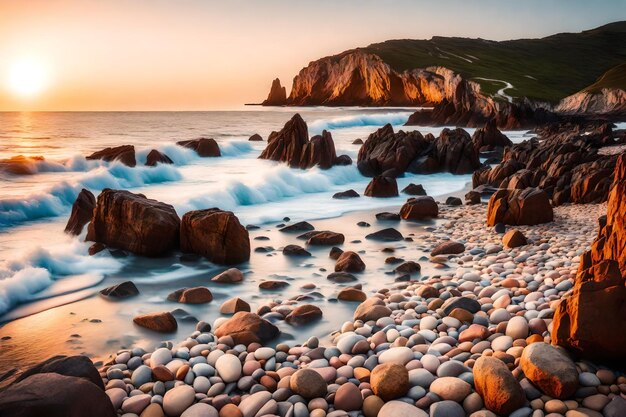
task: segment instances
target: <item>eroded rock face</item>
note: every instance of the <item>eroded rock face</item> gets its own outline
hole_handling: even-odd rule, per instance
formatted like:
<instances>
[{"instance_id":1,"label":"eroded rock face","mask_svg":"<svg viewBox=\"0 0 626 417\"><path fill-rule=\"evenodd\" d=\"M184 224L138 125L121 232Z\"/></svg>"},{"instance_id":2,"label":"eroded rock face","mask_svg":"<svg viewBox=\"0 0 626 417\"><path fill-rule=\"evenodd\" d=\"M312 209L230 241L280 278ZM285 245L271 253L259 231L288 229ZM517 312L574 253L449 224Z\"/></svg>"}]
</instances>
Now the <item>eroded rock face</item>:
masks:
<instances>
[{"instance_id":1,"label":"eroded rock face","mask_svg":"<svg viewBox=\"0 0 626 417\"><path fill-rule=\"evenodd\" d=\"M89 225L86 240L101 243L111 247L122 249L141 255L155 257L164 255L178 246L179 239L180 219L171 205L147 198L140 194L136 194L123 190L104 189L98 197L91 221Z\"/></svg>"},{"instance_id":2,"label":"eroded rock face","mask_svg":"<svg viewBox=\"0 0 626 417\"><path fill-rule=\"evenodd\" d=\"M248 231L240 223L237 217L231 212L221 210L217 208L202 210L192 211L185 214L181 220L180 235L181 250L184 252L195 253L203 256L215 263L227 265L242 263L250 259L250 243Z\"/></svg>"},{"instance_id":3,"label":"eroded rock face","mask_svg":"<svg viewBox=\"0 0 626 417\"><path fill-rule=\"evenodd\" d=\"M219 146L215 140L211 138L198 138L200 139L180 141L176 144L186 148L193 149L201 157L221 157L221 152Z\"/></svg>"},{"instance_id":4,"label":"eroded rock face","mask_svg":"<svg viewBox=\"0 0 626 417\"><path fill-rule=\"evenodd\" d=\"M266 100L263 101L262 105L267 106L278 106L285 105L287 100L286 89L281 84L280 80L277 78L273 80L270 91Z\"/></svg>"},{"instance_id":5,"label":"eroded rock face","mask_svg":"<svg viewBox=\"0 0 626 417\"><path fill-rule=\"evenodd\" d=\"M236 344L262 343L267 342L276 337L280 332L278 328L268 321L253 313L241 311L234 314L231 318L221 325L215 330L215 334L218 338L225 336L231 336Z\"/></svg>"},{"instance_id":6,"label":"eroded rock face","mask_svg":"<svg viewBox=\"0 0 626 417\"><path fill-rule=\"evenodd\" d=\"M350 165L351 159L346 155L337 156L335 149L334 142L330 133L324 130L321 135L314 136L310 141L308 135L308 127L302 118L299 114L295 114L284 126L279 132L272 132L268 138L267 145L259 157L261 159L267 159L287 163L290 167L306 169L314 166L318 166L323 169L328 169L335 165Z\"/></svg>"},{"instance_id":7,"label":"eroded rock face","mask_svg":"<svg viewBox=\"0 0 626 417\"><path fill-rule=\"evenodd\" d=\"M71 214L65 229L65 233L78 236L82 232L83 228L91 219L93 215L93 211L96 205L96 200L94 195L88 190L83 188L73 204Z\"/></svg>"},{"instance_id":8,"label":"eroded rock face","mask_svg":"<svg viewBox=\"0 0 626 417\"><path fill-rule=\"evenodd\" d=\"M512 190L508 189L498 190L490 199L488 206L487 219L487 225L491 227L499 223L514 225L534 225L553 221L553 211L548 197L546 193L539 189L533 188L527 188L523 190L517 189Z\"/></svg>"},{"instance_id":9,"label":"eroded rock face","mask_svg":"<svg viewBox=\"0 0 626 417\"><path fill-rule=\"evenodd\" d=\"M109 162L118 161L130 167L136 167L135 149L133 145L123 145L122 146L106 148L100 151L95 152L85 158L88 160L103 160Z\"/></svg>"},{"instance_id":10,"label":"eroded rock face","mask_svg":"<svg viewBox=\"0 0 626 417\"><path fill-rule=\"evenodd\" d=\"M623 352L626 351L626 323L621 318L626 317L626 155L621 155L615 170L614 181L607 206L607 217L600 220L600 230L590 250L582 255L579 269L571 295L561 301L555 312L552 336L554 343L565 347L578 356L598 361L625 363Z\"/></svg>"}]
</instances>

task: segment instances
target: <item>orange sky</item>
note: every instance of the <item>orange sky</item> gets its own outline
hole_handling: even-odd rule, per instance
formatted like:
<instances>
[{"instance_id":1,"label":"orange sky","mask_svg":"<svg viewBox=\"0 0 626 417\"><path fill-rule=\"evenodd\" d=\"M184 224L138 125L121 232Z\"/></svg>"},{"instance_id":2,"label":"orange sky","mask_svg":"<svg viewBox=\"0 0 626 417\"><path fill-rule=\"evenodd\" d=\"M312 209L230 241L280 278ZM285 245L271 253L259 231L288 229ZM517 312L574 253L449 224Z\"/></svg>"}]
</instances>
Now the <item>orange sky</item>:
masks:
<instances>
[{"instance_id":1,"label":"orange sky","mask_svg":"<svg viewBox=\"0 0 626 417\"><path fill-rule=\"evenodd\" d=\"M491 0L470 2L460 1L437 2L364 0L304 1L269 0L220 2L205 0L0 0L0 110L196 110L237 107L246 102L258 102L266 96L272 79L278 76L289 91L293 76L311 60L353 47L393 38L429 38L434 35L449 35L504 39L542 36L561 31L577 31L626 18L626 3L622 0L597 2L589 1L530 1L519 7L513 2ZM46 85L41 93L26 97L16 94L7 81L13 64L24 60L37 63Z\"/></svg>"}]
</instances>

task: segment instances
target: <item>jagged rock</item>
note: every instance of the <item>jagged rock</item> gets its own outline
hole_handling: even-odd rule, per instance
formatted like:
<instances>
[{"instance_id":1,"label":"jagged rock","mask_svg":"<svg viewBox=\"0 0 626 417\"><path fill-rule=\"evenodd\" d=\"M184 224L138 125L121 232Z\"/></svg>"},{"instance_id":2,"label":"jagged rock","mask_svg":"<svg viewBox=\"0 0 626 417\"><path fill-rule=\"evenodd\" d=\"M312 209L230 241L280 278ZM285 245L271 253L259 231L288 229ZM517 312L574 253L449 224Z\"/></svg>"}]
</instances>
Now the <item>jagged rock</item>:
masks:
<instances>
[{"instance_id":1,"label":"jagged rock","mask_svg":"<svg viewBox=\"0 0 626 417\"><path fill-rule=\"evenodd\" d=\"M334 282L339 283L346 283L350 282L357 281L356 277L350 273L346 272L333 272L327 276L327 279Z\"/></svg>"},{"instance_id":2,"label":"jagged rock","mask_svg":"<svg viewBox=\"0 0 626 417\"><path fill-rule=\"evenodd\" d=\"M96 206L93 212L93 216L88 228L86 240L101 243L111 247L127 250L140 255L151 256L161 256L178 246L179 238L180 220L172 206L155 200L149 199L140 194L136 194L123 190L104 189L98 197Z\"/></svg>"},{"instance_id":3,"label":"jagged rock","mask_svg":"<svg viewBox=\"0 0 626 417\"><path fill-rule=\"evenodd\" d=\"M236 344L265 343L275 338L280 332L278 328L268 321L253 313L240 311L235 314L229 319L218 327L215 331L215 335L219 338L226 336L230 336Z\"/></svg>"},{"instance_id":4,"label":"jagged rock","mask_svg":"<svg viewBox=\"0 0 626 417\"><path fill-rule=\"evenodd\" d=\"M355 139L352 143L352 144L358 145L362 145L364 143L362 139L360 138Z\"/></svg>"},{"instance_id":5,"label":"jagged rock","mask_svg":"<svg viewBox=\"0 0 626 417\"><path fill-rule=\"evenodd\" d=\"M116 147L109 147L102 150L93 153L85 158L88 160L103 160L109 162L118 161L130 167L136 167L135 149L133 145L124 145Z\"/></svg>"},{"instance_id":6,"label":"jagged rock","mask_svg":"<svg viewBox=\"0 0 626 417\"><path fill-rule=\"evenodd\" d=\"M256 133L251 136L250 136L248 140L251 141L263 141L263 138L258 134Z\"/></svg>"},{"instance_id":7,"label":"jagged rock","mask_svg":"<svg viewBox=\"0 0 626 417\"><path fill-rule=\"evenodd\" d=\"M474 147L470 136L465 130L458 128L453 130L445 128L434 143L435 149L435 154L439 164L440 169L455 174L464 174L471 173L480 166L478 152Z\"/></svg>"},{"instance_id":8,"label":"jagged rock","mask_svg":"<svg viewBox=\"0 0 626 417\"><path fill-rule=\"evenodd\" d=\"M335 193L332 198L336 199L340 199L357 198L361 196L355 191L356 190L351 189L346 191Z\"/></svg>"},{"instance_id":9,"label":"jagged rock","mask_svg":"<svg viewBox=\"0 0 626 417\"><path fill-rule=\"evenodd\" d=\"M422 185L420 184L415 184L411 183L402 190L402 192L409 195L418 196L426 196L427 194Z\"/></svg>"},{"instance_id":10,"label":"jagged rock","mask_svg":"<svg viewBox=\"0 0 626 417\"><path fill-rule=\"evenodd\" d=\"M395 178L380 176L375 176L370 182L367 187L364 193L365 196L374 197L380 197L385 198L398 196L398 192L397 183Z\"/></svg>"},{"instance_id":11,"label":"jagged rock","mask_svg":"<svg viewBox=\"0 0 626 417\"><path fill-rule=\"evenodd\" d=\"M102 389L82 378L62 375L55 373L38 373L10 386L0 393L0 411L2 415L20 417L60 416L69 417L116 417L117 414L109 398Z\"/></svg>"},{"instance_id":12,"label":"jagged rock","mask_svg":"<svg viewBox=\"0 0 626 417\"><path fill-rule=\"evenodd\" d=\"M72 206L72 211L65 228L65 233L73 235L80 235L85 225L91 220L96 203L95 195L88 190L83 188L78 195Z\"/></svg>"},{"instance_id":13,"label":"jagged rock","mask_svg":"<svg viewBox=\"0 0 626 417\"><path fill-rule=\"evenodd\" d=\"M492 150L496 148L503 148L507 146L511 146L513 144L509 138L498 130L495 119L492 119L482 128L477 129L472 136L472 141L475 149L480 152L484 152L486 150Z\"/></svg>"},{"instance_id":14,"label":"jagged rock","mask_svg":"<svg viewBox=\"0 0 626 417\"><path fill-rule=\"evenodd\" d=\"M417 131L407 133L402 131L394 133L392 125L388 124L371 134L360 149L358 156L358 169L363 175L372 176L380 175L388 171L393 170L398 173L402 173L406 171L410 163L429 147L429 142Z\"/></svg>"},{"instance_id":15,"label":"jagged rock","mask_svg":"<svg viewBox=\"0 0 626 417\"><path fill-rule=\"evenodd\" d=\"M106 298L113 299L118 299L131 297L139 294L139 291L135 285L132 281L126 281L119 284L105 288L99 293Z\"/></svg>"},{"instance_id":16,"label":"jagged rock","mask_svg":"<svg viewBox=\"0 0 626 417\"><path fill-rule=\"evenodd\" d=\"M138 325L147 329L162 333L170 333L177 330L177 322L173 315L169 312L155 312L134 317L133 322Z\"/></svg>"},{"instance_id":17,"label":"jagged rock","mask_svg":"<svg viewBox=\"0 0 626 417\"><path fill-rule=\"evenodd\" d=\"M197 154L201 157L221 157L221 152L219 146L215 140L211 138L198 138L200 139L180 141L176 145L195 150Z\"/></svg>"},{"instance_id":18,"label":"jagged rock","mask_svg":"<svg viewBox=\"0 0 626 417\"><path fill-rule=\"evenodd\" d=\"M547 194L541 190L536 188L528 188L523 190L519 189L510 190L508 189L503 189L496 192L491 198L488 205L487 214L487 226L494 226L498 223L502 223L512 225L534 225L553 221L553 211Z\"/></svg>"},{"instance_id":19,"label":"jagged rock","mask_svg":"<svg viewBox=\"0 0 626 417\"><path fill-rule=\"evenodd\" d=\"M509 248L514 248L526 245L528 243L526 238L522 232L517 229L512 229L505 234L502 239L502 243Z\"/></svg>"},{"instance_id":20,"label":"jagged rock","mask_svg":"<svg viewBox=\"0 0 626 417\"><path fill-rule=\"evenodd\" d=\"M344 251L338 258L335 267L335 272L348 272L355 273L362 272L366 267L364 262L363 262L358 254L352 251Z\"/></svg>"},{"instance_id":21,"label":"jagged rock","mask_svg":"<svg viewBox=\"0 0 626 417\"><path fill-rule=\"evenodd\" d=\"M281 84L279 78L273 80L270 91L266 100L263 101L262 105L267 106L281 106L286 104L287 100L286 89Z\"/></svg>"},{"instance_id":22,"label":"jagged rock","mask_svg":"<svg viewBox=\"0 0 626 417\"><path fill-rule=\"evenodd\" d=\"M228 265L241 263L250 260L250 243L248 231L241 225L238 219L232 212L212 208L210 209L187 212L182 218L180 232L180 245L183 252L200 254L215 263Z\"/></svg>"},{"instance_id":23,"label":"jagged rock","mask_svg":"<svg viewBox=\"0 0 626 417\"><path fill-rule=\"evenodd\" d=\"M162 153L155 149L153 149L148 153L145 165L148 166L155 166L159 163L166 164L173 164L173 161L167 155Z\"/></svg>"},{"instance_id":24,"label":"jagged rock","mask_svg":"<svg viewBox=\"0 0 626 417\"><path fill-rule=\"evenodd\" d=\"M334 142L330 133L324 130L321 135L315 136L309 141L308 136L308 127L300 115L296 113L284 126L279 132L273 132L269 135L266 147L258 158L263 159L267 159L287 163L290 167L306 169L314 166L318 166L323 169L331 168L334 165L350 165L351 159L344 155L337 157L335 150Z\"/></svg>"},{"instance_id":25,"label":"jagged rock","mask_svg":"<svg viewBox=\"0 0 626 417\"><path fill-rule=\"evenodd\" d=\"M432 197L428 196L420 196L413 198L409 198L405 204L401 207L400 214L401 218L405 220L412 220L416 221L438 217L438 205Z\"/></svg>"}]
</instances>

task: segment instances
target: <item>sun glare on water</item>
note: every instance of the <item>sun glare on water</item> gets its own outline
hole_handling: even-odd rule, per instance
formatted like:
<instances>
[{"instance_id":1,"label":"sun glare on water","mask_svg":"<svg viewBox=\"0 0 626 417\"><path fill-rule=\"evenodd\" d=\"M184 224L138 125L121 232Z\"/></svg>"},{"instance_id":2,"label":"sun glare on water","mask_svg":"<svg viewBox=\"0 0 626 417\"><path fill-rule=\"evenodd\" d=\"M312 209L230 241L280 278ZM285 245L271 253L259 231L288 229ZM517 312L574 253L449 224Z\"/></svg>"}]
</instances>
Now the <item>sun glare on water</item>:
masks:
<instances>
[{"instance_id":1,"label":"sun glare on water","mask_svg":"<svg viewBox=\"0 0 626 417\"><path fill-rule=\"evenodd\" d=\"M9 67L6 81L7 87L11 92L17 96L24 98L32 98L44 91L48 84L48 75L41 63L33 59L21 59L12 63Z\"/></svg>"}]
</instances>

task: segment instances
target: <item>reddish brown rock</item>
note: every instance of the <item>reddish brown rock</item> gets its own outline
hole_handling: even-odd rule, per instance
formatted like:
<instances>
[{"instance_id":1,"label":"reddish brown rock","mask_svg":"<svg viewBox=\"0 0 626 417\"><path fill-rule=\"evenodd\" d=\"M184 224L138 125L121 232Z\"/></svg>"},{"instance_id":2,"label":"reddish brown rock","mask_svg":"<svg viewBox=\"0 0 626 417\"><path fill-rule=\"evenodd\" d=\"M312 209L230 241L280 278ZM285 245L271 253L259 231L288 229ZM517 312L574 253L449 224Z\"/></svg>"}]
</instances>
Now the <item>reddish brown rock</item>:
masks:
<instances>
[{"instance_id":1,"label":"reddish brown rock","mask_svg":"<svg viewBox=\"0 0 626 417\"><path fill-rule=\"evenodd\" d=\"M225 283L235 283L243 281L244 277L243 273L239 269L235 268L230 268L226 270L215 276L211 280L212 282Z\"/></svg>"},{"instance_id":2,"label":"reddish brown rock","mask_svg":"<svg viewBox=\"0 0 626 417\"><path fill-rule=\"evenodd\" d=\"M387 177L381 175L379 176L375 176L370 182L366 188L364 194L364 196L385 198L398 196L398 192L397 183L395 178Z\"/></svg>"},{"instance_id":3,"label":"reddish brown rock","mask_svg":"<svg viewBox=\"0 0 626 417\"><path fill-rule=\"evenodd\" d=\"M366 266L357 253L350 251L346 251L341 254L337 260L335 267L335 272L348 272L355 273L362 272Z\"/></svg>"},{"instance_id":4,"label":"reddish brown rock","mask_svg":"<svg viewBox=\"0 0 626 417\"><path fill-rule=\"evenodd\" d=\"M487 356L481 356L476 361L473 368L474 382L475 389L483 399L485 407L489 410L499 415L508 415L524 405L526 399L522 387L505 364L505 363L493 357Z\"/></svg>"},{"instance_id":5,"label":"reddish brown rock","mask_svg":"<svg viewBox=\"0 0 626 417\"><path fill-rule=\"evenodd\" d=\"M101 243L111 247L127 250L140 255L151 256L161 256L178 246L179 238L180 220L172 206L155 200L149 199L140 194L134 194L124 190L118 190L104 189L98 197L96 206L93 212L93 216L88 228L86 240Z\"/></svg>"},{"instance_id":6,"label":"reddish brown rock","mask_svg":"<svg viewBox=\"0 0 626 417\"><path fill-rule=\"evenodd\" d=\"M385 401L389 401L401 397L406 394L410 387L408 371L405 367L396 363L387 363L385 364L377 365L373 370L370 377L370 384L375 395L381 398Z\"/></svg>"},{"instance_id":7,"label":"reddish brown rock","mask_svg":"<svg viewBox=\"0 0 626 417\"><path fill-rule=\"evenodd\" d=\"M422 185L420 184L415 184L411 183L402 190L402 192L409 195L420 196L426 196L427 194Z\"/></svg>"},{"instance_id":8,"label":"reddish brown rock","mask_svg":"<svg viewBox=\"0 0 626 417\"><path fill-rule=\"evenodd\" d=\"M226 336L231 336L236 344L264 343L270 341L280 333L278 328L268 321L253 313L245 312L238 312L215 330L215 335L219 338Z\"/></svg>"},{"instance_id":9,"label":"reddish brown rock","mask_svg":"<svg viewBox=\"0 0 626 417\"><path fill-rule=\"evenodd\" d=\"M148 166L155 166L159 163L164 164L173 164L173 162L167 155L162 153L155 149L153 149L148 153L145 165Z\"/></svg>"},{"instance_id":10,"label":"reddish brown rock","mask_svg":"<svg viewBox=\"0 0 626 417\"><path fill-rule=\"evenodd\" d=\"M283 255L287 256L308 257L312 254L300 246L295 244L291 244L286 246L283 248Z\"/></svg>"},{"instance_id":11,"label":"reddish brown rock","mask_svg":"<svg viewBox=\"0 0 626 417\"><path fill-rule=\"evenodd\" d=\"M195 287L191 288L183 288L176 291L168 295L167 299L171 301L188 304L200 304L207 303L213 300L213 296L211 292L208 288L204 287Z\"/></svg>"},{"instance_id":12,"label":"reddish brown rock","mask_svg":"<svg viewBox=\"0 0 626 417\"><path fill-rule=\"evenodd\" d=\"M248 231L240 223L237 217L231 212L213 208L209 209L188 212L182 217L180 232L180 242L182 251L201 255L215 263L228 265L241 263L250 259L250 243Z\"/></svg>"},{"instance_id":13,"label":"reddish brown rock","mask_svg":"<svg viewBox=\"0 0 626 417\"><path fill-rule=\"evenodd\" d=\"M506 232L502 239L502 242L505 246L510 248L514 248L526 245L528 243L523 233L517 229L513 229Z\"/></svg>"},{"instance_id":14,"label":"reddish brown rock","mask_svg":"<svg viewBox=\"0 0 626 417\"><path fill-rule=\"evenodd\" d=\"M249 304L245 301L238 297L234 297L226 301L221 305L220 309L220 313L225 314L234 314L238 312L250 312L251 308Z\"/></svg>"},{"instance_id":15,"label":"reddish brown rock","mask_svg":"<svg viewBox=\"0 0 626 417\"><path fill-rule=\"evenodd\" d=\"M553 221L553 211L547 194L541 190L536 188L527 188L525 189L505 189L499 190L490 198L487 211L487 226L493 226L500 223L512 225L534 225Z\"/></svg>"},{"instance_id":16,"label":"reddish brown rock","mask_svg":"<svg viewBox=\"0 0 626 417\"><path fill-rule=\"evenodd\" d=\"M453 130L444 128L435 142L435 155L438 160L440 169L455 174L464 174L471 173L480 166L478 150L474 148L471 138L465 130L458 128Z\"/></svg>"},{"instance_id":17,"label":"reddish brown rock","mask_svg":"<svg viewBox=\"0 0 626 417\"><path fill-rule=\"evenodd\" d=\"M300 325L307 324L314 321L321 319L323 314L321 309L315 305L306 304L295 307L291 312L285 319L286 322L293 325Z\"/></svg>"},{"instance_id":18,"label":"reddish brown rock","mask_svg":"<svg viewBox=\"0 0 626 417\"><path fill-rule=\"evenodd\" d=\"M285 87L281 86L279 78L273 80L270 91L266 100L263 101L262 105L267 106L281 106L286 104L287 98L286 91Z\"/></svg>"},{"instance_id":19,"label":"reddish brown rock","mask_svg":"<svg viewBox=\"0 0 626 417\"><path fill-rule=\"evenodd\" d=\"M289 283L285 281L277 280L265 280L267 281L263 281L257 286L261 289L268 290L276 290L284 288L290 285L289 284Z\"/></svg>"},{"instance_id":20,"label":"reddish brown rock","mask_svg":"<svg viewBox=\"0 0 626 417\"><path fill-rule=\"evenodd\" d=\"M428 285L421 285L416 291L416 295L420 296L423 298L427 299L437 297L439 296L439 292L435 287Z\"/></svg>"},{"instance_id":21,"label":"reddish brown rock","mask_svg":"<svg viewBox=\"0 0 626 417\"><path fill-rule=\"evenodd\" d=\"M481 152L513 145L510 139L505 135L497 128L495 119L492 119L483 126L485 127L476 129L472 137L472 142L475 149Z\"/></svg>"},{"instance_id":22,"label":"reddish brown rock","mask_svg":"<svg viewBox=\"0 0 626 417\"><path fill-rule=\"evenodd\" d=\"M372 320L377 320L382 317L386 317L390 316L392 312L385 304L382 300L376 297L374 297L366 300L357 307L354 314L354 320L361 320L365 322Z\"/></svg>"},{"instance_id":23,"label":"reddish brown rock","mask_svg":"<svg viewBox=\"0 0 626 417\"><path fill-rule=\"evenodd\" d=\"M251 136L250 136L248 140L251 141L263 141L263 138L258 134L256 133Z\"/></svg>"},{"instance_id":24,"label":"reddish brown rock","mask_svg":"<svg viewBox=\"0 0 626 417\"><path fill-rule=\"evenodd\" d=\"M432 218L438 217L438 206L434 199L429 196L421 196L413 198L409 198L405 204L401 207L400 214L401 218L405 220L413 220L417 221Z\"/></svg>"},{"instance_id":25,"label":"reddish brown rock","mask_svg":"<svg viewBox=\"0 0 626 417\"><path fill-rule=\"evenodd\" d=\"M305 368L297 371L290 377L289 386L292 392L303 397L308 400L325 396L327 392L327 386L326 382L320 374L314 370Z\"/></svg>"},{"instance_id":26,"label":"reddish brown rock","mask_svg":"<svg viewBox=\"0 0 626 417\"><path fill-rule=\"evenodd\" d=\"M334 403L335 409L339 410L350 411L354 411L361 410L363 403L363 398L360 389L354 384L350 382L341 385L335 394Z\"/></svg>"},{"instance_id":27,"label":"reddish brown rock","mask_svg":"<svg viewBox=\"0 0 626 417\"><path fill-rule=\"evenodd\" d=\"M180 141L176 144L186 148L192 149L201 157L221 157L221 152L219 146L215 140L211 138L198 138L200 139Z\"/></svg>"},{"instance_id":28,"label":"reddish brown rock","mask_svg":"<svg viewBox=\"0 0 626 417\"><path fill-rule=\"evenodd\" d=\"M324 129L321 135L314 136L303 146L302 153L300 157L300 168L305 169L318 165L322 169L328 169L333 166L337 157L333 140L331 134Z\"/></svg>"},{"instance_id":29,"label":"reddish brown rock","mask_svg":"<svg viewBox=\"0 0 626 417\"><path fill-rule=\"evenodd\" d=\"M431 256L445 255L450 254L459 254L465 252L465 247L463 243L451 241L447 241L441 243L435 247L431 253Z\"/></svg>"},{"instance_id":30,"label":"reddish brown rock","mask_svg":"<svg viewBox=\"0 0 626 417\"><path fill-rule=\"evenodd\" d=\"M330 231L321 231L313 234L307 241L307 245L319 245L326 246L339 245L344 243L345 239L344 235L342 234Z\"/></svg>"},{"instance_id":31,"label":"reddish brown rock","mask_svg":"<svg viewBox=\"0 0 626 417\"><path fill-rule=\"evenodd\" d=\"M103 160L109 162L118 161L130 167L136 167L135 149L133 145L122 145L122 146L114 147L113 148L109 147L102 150L93 153L85 158L88 160Z\"/></svg>"},{"instance_id":32,"label":"reddish brown rock","mask_svg":"<svg viewBox=\"0 0 626 417\"><path fill-rule=\"evenodd\" d=\"M358 289L348 287L350 288L345 288L341 290L338 294L337 298L340 300L349 301L357 301L362 302L366 300L367 298L366 294L362 291Z\"/></svg>"},{"instance_id":33,"label":"reddish brown rock","mask_svg":"<svg viewBox=\"0 0 626 417\"><path fill-rule=\"evenodd\" d=\"M546 343L538 342L526 346L522 353L520 361L520 367L526 377L545 394L554 398L565 399L572 397L578 388L579 384L579 378L577 369L575 364L567 355L556 348Z\"/></svg>"},{"instance_id":34,"label":"reddish brown rock","mask_svg":"<svg viewBox=\"0 0 626 417\"><path fill-rule=\"evenodd\" d=\"M156 312L134 317L133 322L140 326L157 332L166 333L170 333L177 330L177 322L173 315L169 312Z\"/></svg>"},{"instance_id":35,"label":"reddish brown rock","mask_svg":"<svg viewBox=\"0 0 626 417\"><path fill-rule=\"evenodd\" d=\"M484 326L477 324L471 324L468 328L462 331L459 336L459 343L476 340L476 339L480 340L484 340L488 338L491 334L488 329Z\"/></svg>"},{"instance_id":36,"label":"reddish brown rock","mask_svg":"<svg viewBox=\"0 0 626 417\"><path fill-rule=\"evenodd\" d=\"M91 219L93 215L93 211L96 205L96 200L94 195L88 190L83 188L78 195L72 206L72 209L70 217L65 228L65 233L78 236L82 232L83 228Z\"/></svg>"}]
</instances>

